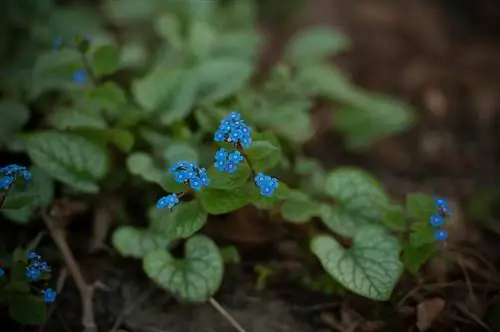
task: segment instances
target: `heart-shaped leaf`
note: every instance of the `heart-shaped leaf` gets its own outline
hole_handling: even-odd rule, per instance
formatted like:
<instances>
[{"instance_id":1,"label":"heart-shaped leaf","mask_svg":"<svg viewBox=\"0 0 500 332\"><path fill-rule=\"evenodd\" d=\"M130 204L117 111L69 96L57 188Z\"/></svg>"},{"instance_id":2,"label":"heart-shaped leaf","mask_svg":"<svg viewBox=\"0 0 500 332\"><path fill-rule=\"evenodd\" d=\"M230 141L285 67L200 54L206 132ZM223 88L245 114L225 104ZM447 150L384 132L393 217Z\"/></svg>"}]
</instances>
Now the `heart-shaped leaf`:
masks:
<instances>
[{"instance_id":1,"label":"heart-shaped leaf","mask_svg":"<svg viewBox=\"0 0 500 332\"><path fill-rule=\"evenodd\" d=\"M185 257L182 259L175 259L168 251L161 249L150 252L143 258L143 268L147 275L159 285L169 291L181 301L190 302L204 302L211 298L219 288L222 281L224 269L223 260L219 251L215 243L210 239L202 235L196 235L188 240L185 245Z\"/></svg>"},{"instance_id":2,"label":"heart-shaped leaf","mask_svg":"<svg viewBox=\"0 0 500 332\"><path fill-rule=\"evenodd\" d=\"M12 292L9 301L9 314L12 319L22 324L27 325L41 325L45 323L47 319L47 307L40 296L29 294Z\"/></svg>"},{"instance_id":3,"label":"heart-shaped leaf","mask_svg":"<svg viewBox=\"0 0 500 332\"><path fill-rule=\"evenodd\" d=\"M255 172L263 172L277 165L281 159L281 152L279 148L275 146L269 141L255 141L245 152L250 160L253 168Z\"/></svg>"},{"instance_id":4,"label":"heart-shaped leaf","mask_svg":"<svg viewBox=\"0 0 500 332\"><path fill-rule=\"evenodd\" d=\"M159 234L171 240L188 238L200 230L205 224L207 220L207 214L203 209L198 201L194 199L194 201L183 203L173 208L172 212L162 209L153 211L152 229Z\"/></svg>"},{"instance_id":5,"label":"heart-shaped leaf","mask_svg":"<svg viewBox=\"0 0 500 332\"><path fill-rule=\"evenodd\" d=\"M128 257L142 258L144 255L153 250L165 248L171 241L161 234L145 229L140 229L129 226L121 226L115 230L112 236L112 241L113 245L123 256Z\"/></svg>"},{"instance_id":6,"label":"heart-shaped leaf","mask_svg":"<svg viewBox=\"0 0 500 332\"><path fill-rule=\"evenodd\" d=\"M255 187L252 183L248 183L245 185L230 191L217 189L208 188L201 190L196 194L206 212L214 215L223 214L231 212L241 208L245 206L251 202L255 194Z\"/></svg>"},{"instance_id":7,"label":"heart-shaped leaf","mask_svg":"<svg viewBox=\"0 0 500 332\"><path fill-rule=\"evenodd\" d=\"M346 249L333 238L325 235L316 235L311 242L311 250L319 259L323 267L328 273L345 287L355 293L376 300L388 300L403 270L403 265L398 258L400 250L397 239L386 233L383 229L373 226L366 226L357 232L352 248Z\"/></svg>"}]
</instances>

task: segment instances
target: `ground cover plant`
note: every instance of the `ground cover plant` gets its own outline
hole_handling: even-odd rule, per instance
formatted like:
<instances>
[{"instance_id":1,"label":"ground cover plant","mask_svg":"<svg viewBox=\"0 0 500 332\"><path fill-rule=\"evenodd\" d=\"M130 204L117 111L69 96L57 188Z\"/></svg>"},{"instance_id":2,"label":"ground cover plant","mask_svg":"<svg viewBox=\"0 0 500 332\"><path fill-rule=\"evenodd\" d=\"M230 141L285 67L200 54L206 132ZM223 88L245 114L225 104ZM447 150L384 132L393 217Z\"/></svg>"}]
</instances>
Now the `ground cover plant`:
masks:
<instances>
[{"instance_id":1,"label":"ground cover plant","mask_svg":"<svg viewBox=\"0 0 500 332\"><path fill-rule=\"evenodd\" d=\"M258 219L268 225L300 230L301 237L289 236L297 246L304 269L301 287L327 294L355 294L374 302L402 300L393 292L400 281L418 276L422 267L433 257L447 257L448 220L454 212L439 192L429 193L408 192L403 200L392 198L377 177L361 167L347 164L328 169L305 152L304 144L317 135L312 110L318 102L336 111L326 130L341 136L345 149L359 154L382 140L409 130L418 122L415 110L407 103L390 96L372 92L355 85L344 72L331 61L331 57L347 51L351 45L349 38L338 30L316 25L299 31L286 43L281 59L266 72L259 70L259 57L264 41L257 29L257 5L250 1L194 1L178 2L117 0L104 1L98 6L25 0L11 4L12 11L1 21L11 33L3 42L1 56L3 60L0 108L0 207L2 221L23 235L24 241L3 238L2 261L0 268L0 304L16 324L45 326L51 319L63 286L51 276L69 273L82 299L80 323L88 332L97 330L92 303L95 293L104 287L87 279L79 265L70 229L73 216L106 211L110 221L85 225L101 234L90 249L108 251L139 263L143 272L159 289L174 297L179 305L210 302L237 330L246 331L215 299L226 276L226 267L245 263L237 243L218 242L205 232L208 224L219 219L230 224L241 211L257 211ZM258 288L265 288L269 267L255 264ZM51 268L44 257L52 261L58 269Z\"/></svg>"}]
</instances>

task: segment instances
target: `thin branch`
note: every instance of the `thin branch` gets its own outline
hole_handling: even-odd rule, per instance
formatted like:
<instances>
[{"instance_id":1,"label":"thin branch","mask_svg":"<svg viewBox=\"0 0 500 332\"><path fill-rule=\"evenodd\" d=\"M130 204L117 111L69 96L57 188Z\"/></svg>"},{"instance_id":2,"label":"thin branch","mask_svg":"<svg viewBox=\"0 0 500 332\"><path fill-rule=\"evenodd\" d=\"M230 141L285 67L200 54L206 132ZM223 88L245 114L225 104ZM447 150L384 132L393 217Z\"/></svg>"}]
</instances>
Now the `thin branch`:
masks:
<instances>
[{"instance_id":1,"label":"thin branch","mask_svg":"<svg viewBox=\"0 0 500 332\"><path fill-rule=\"evenodd\" d=\"M76 261L66 240L66 235L64 230L57 225L53 217L48 215L46 211L42 211L42 217L54 241L61 253L66 266L76 285L80 294L82 302L82 323L85 332L97 332L97 328L94 317L92 300L95 286L87 284Z\"/></svg>"},{"instance_id":2,"label":"thin branch","mask_svg":"<svg viewBox=\"0 0 500 332\"><path fill-rule=\"evenodd\" d=\"M246 330L228 313L214 298L210 298L209 302L235 329L239 332L246 332Z\"/></svg>"}]
</instances>

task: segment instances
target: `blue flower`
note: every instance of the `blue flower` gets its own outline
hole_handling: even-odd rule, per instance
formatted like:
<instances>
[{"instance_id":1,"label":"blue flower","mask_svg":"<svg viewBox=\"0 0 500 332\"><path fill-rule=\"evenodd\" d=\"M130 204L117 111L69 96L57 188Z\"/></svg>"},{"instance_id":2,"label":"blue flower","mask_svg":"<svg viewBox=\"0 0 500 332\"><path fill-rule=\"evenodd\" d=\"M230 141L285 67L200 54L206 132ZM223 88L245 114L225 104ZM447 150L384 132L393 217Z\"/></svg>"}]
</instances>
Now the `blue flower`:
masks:
<instances>
[{"instance_id":1,"label":"blue flower","mask_svg":"<svg viewBox=\"0 0 500 332\"><path fill-rule=\"evenodd\" d=\"M279 183L277 179L273 177L265 175L262 173L258 173L255 177L254 179L255 183L260 190L260 194L263 196L268 197L272 196L274 192L278 187Z\"/></svg>"},{"instance_id":2,"label":"blue flower","mask_svg":"<svg viewBox=\"0 0 500 332\"><path fill-rule=\"evenodd\" d=\"M227 161L225 160L216 160L214 164L214 167L221 172L224 172L226 168L227 164Z\"/></svg>"},{"instance_id":3,"label":"blue flower","mask_svg":"<svg viewBox=\"0 0 500 332\"><path fill-rule=\"evenodd\" d=\"M51 303L55 301L57 294L52 288L48 288L42 291L43 295L43 299L45 303Z\"/></svg>"},{"instance_id":4,"label":"blue flower","mask_svg":"<svg viewBox=\"0 0 500 332\"><path fill-rule=\"evenodd\" d=\"M221 121L218 129L214 135L214 140L217 142L223 142L225 141L239 147L248 148L251 143L251 130L244 122L241 118L240 114L235 112L231 112L226 118Z\"/></svg>"},{"instance_id":5,"label":"blue flower","mask_svg":"<svg viewBox=\"0 0 500 332\"><path fill-rule=\"evenodd\" d=\"M236 165L240 163L244 158L240 152L239 151L235 151L231 153L230 153L228 157L228 160Z\"/></svg>"},{"instance_id":6,"label":"blue flower","mask_svg":"<svg viewBox=\"0 0 500 332\"><path fill-rule=\"evenodd\" d=\"M27 169L26 167L17 165L18 164L11 164L4 167L0 168L0 174L4 175L5 176L9 176L13 178L12 182L13 181L15 180L17 176L21 175L25 180L29 180L31 178L31 174Z\"/></svg>"},{"instance_id":7,"label":"blue flower","mask_svg":"<svg viewBox=\"0 0 500 332\"><path fill-rule=\"evenodd\" d=\"M434 200L435 204L437 208L442 214L449 215L450 213L450 209L449 209L447 200L443 198L439 198L435 197Z\"/></svg>"},{"instance_id":8,"label":"blue flower","mask_svg":"<svg viewBox=\"0 0 500 332\"><path fill-rule=\"evenodd\" d=\"M443 224L444 220L444 218L439 214L435 214L431 216L429 221L432 226L437 227L441 226Z\"/></svg>"},{"instance_id":9,"label":"blue flower","mask_svg":"<svg viewBox=\"0 0 500 332\"><path fill-rule=\"evenodd\" d=\"M175 194L170 194L159 199L157 203L157 208L160 209L167 207L170 209L171 209L176 205L179 203L179 199L177 195Z\"/></svg>"},{"instance_id":10,"label":"blue flower","mask_svg":"<svg viewBox=\"0 0 500 332\"><path fill-rule=\"evenodd\" d=\"M35 281L39 279L41 275L41 271L38 269L32 266L28 266L26 269L25 274L26 278L31 281Z\"/></svg>"},{"instance_id":11,"label":"blue flower","mask_svg":"<svg viewBox=\"0 0 500 332\"><path fill-rule=\"evenodd\" d=\"M30 260L40 259L42 257L40 256L36 253L37 252L32 251L27 254L27 259Z\"/></svg>"},{"instance_id":12,"label":"blue flower","mask_svg":"<svg viewBox=\"0 0 500 332\"><path fill-rule=\"evenodd\" d=\"M187 180L188 179L184 171L182 171L174 174L175 181L181 184L184 184Z\"/></svg>"},{"instance_id":13,"label":"blue flower","mask_svg":"<svg viewBox=\"0 0 500 332\"><path fill-rule=\"evenodd\" d=\"M73 75L73 80L78 84L82 84L86 82L87 80L87 75L84 69L80 69L76 71L75 71Z\"/></svg>"},{"instance_id":14,"label":"blue flower","mask_svg":"<svg viewBox=\"0 0 500 332\"><path fill-rule=\"evenodd\" d=\"M226 166L224 171L228 173L234 173L237 169L237 165L232 162L228 162L227 161Z\"/></svg>"},{"instance_id":15,"label":"blue flower","mask_svg":"<svg viewBox=\"0 0 500 332\"><path fill-rule=\"evenodd\" d=\"M199 170L199 174L202 185L206 187L209 186L210 182L207 172L205 168L200 168Z\"/></svg>"},{"instance_id":16,"label":"blue flower","mask_svg":"<svg viewBox=\"0 0 500 332\"><path fill-rule=\"evenodd\" d=\"M198 177L191 177L189 183L190 185L193 190L198 190L202 188L203 184L200 178Z\"/></svg>"},{"instance_id":17,"label":"blue flower","mask_svg":"<svg viewBox=\"0 0 500 332\"><path fill-rule=\"evenodd\" d=\"M228 154L226 150L224 148L220 148L215 154L215 160L226 160L228 156Z\"/></svg>"},{"instance_id":18,"label":"blue flower","mask_svg":"<svg viewBox=\"0 0 500 332\"><path fill-rule=\"evenodd\" d=\"M4 269L2 268L0 268L0 277L6 276L5 275L6 273Z\"/></svg>"},{"instance_id":19,"label":"blue flower","mask_svg":"<svg viewBox=\"0 0 500 332\"><path fill-rule=\"evenodd\" d=\"M2 178L0 178L0 190L8 190L11 186L14 181L14 177L10 176L6 176Z\"/></svg>"},{"instance_id":20,"label":"blue flower","mask_svg":"<svg viewBox=\"0 0 500 332\"><path fill-rule=\"evenodd\" d=\"M448 232L444 229L439 229L435 231L434 235L436 240L441 241L443 241L447 239L448 237Z\"/></svg>"},{"instance_id":21,"label":"blue flower","mask_svg":"<svg viewBox=\"0 0 500 332\"><path fill-rule=\"evenodd\" d=\"M52 44L53 49L56 50L60 50L62 46L63 40L61 36L57 36L59 37L54 38Z\"/></svg>"}]
</instances>

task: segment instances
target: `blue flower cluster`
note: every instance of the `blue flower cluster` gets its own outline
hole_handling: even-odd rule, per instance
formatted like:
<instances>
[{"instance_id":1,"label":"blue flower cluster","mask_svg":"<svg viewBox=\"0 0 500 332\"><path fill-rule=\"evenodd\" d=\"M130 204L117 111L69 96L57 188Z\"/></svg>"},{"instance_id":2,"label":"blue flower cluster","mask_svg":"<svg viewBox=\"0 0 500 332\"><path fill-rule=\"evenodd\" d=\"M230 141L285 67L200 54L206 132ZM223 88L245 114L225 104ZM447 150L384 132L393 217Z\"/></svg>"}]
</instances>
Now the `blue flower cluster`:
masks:
<instances>
[{"instance_id":1,"label":"blue flower cluster","mask_svg":"<svg viewBox=\"0 0 500 332\"><path fill-rule=\"evenodd\" d=\"M4 276L5 276L6 273L4 269L2 268L0 268L0 278Z\"/></svg>"},{"instance_id":2,"label":"blue flower cluster","mask_svg":"<svg viewBox=\"0 0 500 332\"><path fill-rule=\"evenodd\" d=\"M240 151L227 152L224 148L220 148L215 154L215 160L214 167L220 171L220 172L224 172L231 173L235 172L239 163L244 160L243 156Z\"/></svg>"},{"instance_id":3,"label":"blue flower cluster","mask_svg":"<svg viewBox=\"0 0 500 332\"><path fill-rule=\"evenodd\" d=\"M278 188L279 184L278 180L274 177L268 176L262 173L258 173L255 177L254 179L256 186L260 189L260 193L262 196L269 197L273 195L274 191Z\"/></svg>"},{"instance_id":4,"label":"blue flower cluster","mask_svg":"<svg viewBox=\"0 0 500 332\"><path fill-rule=\"evenodd\" d=\"M39 255L34 252L30 252L27 256L28 260L28 265L26 268L25 274L26 278L30 281L36 281L40 279L43 273L51 273L51 268L47 262L43 261Z\"/></svg>"},{"instance_id":5,"label":"blue flower cluster","mask_svg":"<svg viewBox=\"0 0 500 332\"><path fill-rule=\"evenodd\" d=\"M0 175L3 177L0 177L0 190L8 190L16 180L18 176L22 176L26 181L30 180L32 175L27 169L26 167L15 164L11 164L4 167L0 168Z\"/></svg>"},{"instance_id":6,"label":"blue flower cluster","mask_svg":"<svg viewBox=\"0 0 500 332\"><path fill-rule=\"evenodd\" d=\"M188 184L194 190L199 190L203 187L207 187L209 185L210 181L207 174L207 170L204 168L200 168L193 163L182 161L180 162L176 162L169 170L170 173L174 175L175 181L181 184Z\"/></svg>"},{"instance_id":7,"label":"blue flower cluster","mask_svg":"<svg viewBox=\"0 0 500 332\"><path fill-rule=\"evenodd\" d=\"M163 197L158 200L157 204L157 208L160 209L167 207L170 209L171 209L176 205L179 203L179 197L175 194L170 194L168 195Z\"/></svg>"},{"instance_id":8,"label":"blue flower cluster","mask_svg":"<svg viewBox=\"0 0 500 332\"><path fill-rule=\"evenodd\" d=\"M443 241L448 238L448 233L445 229L441 228L444 222L446 217L450 214L450 210L448 204L446 200L441 198L435 198L434 201L437 208L437 212L431 216L429 221L432 226L436 227L436 230L434 234L436 240Z\"/></svg>"},{"instance_id":9,"label":"blue flower cluster","mask_svg":"<svg viewBox=\"0 0 500 332\"><path fill-rule=\"evenodd\" d=\"M251 135L251 128L247 126L241 118L240 114L235 112L231 112L226 118L222 120L218 129L214 135L214 140L217 142L227 142L232 144L236 146L240 146L246 149L250 146L252 142Z\"/></svg>"}]
</instances>

